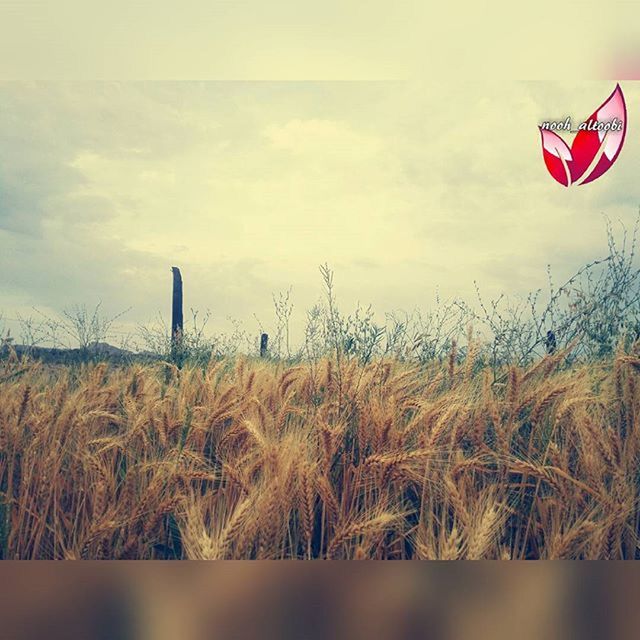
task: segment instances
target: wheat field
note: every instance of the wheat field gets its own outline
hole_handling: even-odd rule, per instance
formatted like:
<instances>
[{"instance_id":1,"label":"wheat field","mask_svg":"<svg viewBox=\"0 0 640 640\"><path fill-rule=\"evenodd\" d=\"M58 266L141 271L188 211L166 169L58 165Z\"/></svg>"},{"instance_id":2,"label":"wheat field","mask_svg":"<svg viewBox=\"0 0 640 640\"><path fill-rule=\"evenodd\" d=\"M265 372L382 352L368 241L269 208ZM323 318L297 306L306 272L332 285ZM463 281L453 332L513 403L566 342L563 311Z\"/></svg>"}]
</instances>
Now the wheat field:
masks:
<instances>
[{"instance_id":1,"label":"wheat field","mask_svg":"<svg viewBox=\"0 0 640 640\"><path fill-rule=\"evenodd\" d=\"M638 479L640 388L640 359L634 351L619 349L615 356L599 363L566 365L566 352L557 351L528 368L506 367L501 375L474 363L473 348L461 363L455 357L426 367L382 359L361 366L356 360L330 359L295 365L242 357L211 362L208 366L177 368L171 364L52 366L11 357L0 364L0 552L5 559L410 559L637 558L639 528Z\"/></svg>"}]
</instances>

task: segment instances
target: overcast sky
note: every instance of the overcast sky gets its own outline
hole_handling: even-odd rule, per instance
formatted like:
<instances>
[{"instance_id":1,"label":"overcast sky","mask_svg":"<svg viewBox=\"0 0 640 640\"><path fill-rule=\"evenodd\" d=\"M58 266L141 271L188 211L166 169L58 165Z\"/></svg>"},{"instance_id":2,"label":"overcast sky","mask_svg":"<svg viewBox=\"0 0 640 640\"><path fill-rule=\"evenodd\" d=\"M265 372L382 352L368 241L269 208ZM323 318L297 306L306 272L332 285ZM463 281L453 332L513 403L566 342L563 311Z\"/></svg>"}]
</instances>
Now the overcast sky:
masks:
<instances>
[{"instance_id":1,"label":"overcast sky","mask_svg":"<svg viewBox=\"0 0 640 640\"><path fill-rule=\"evenodd\" d=\"M101 300L110 313L131 307L123 327L152 320L158 312L169 317L171 265L182 267L186 308L211 309L213 330L228 328L228 315L243 321L246 329L257 333L256 315L268 331L273 327L272 294L292 287L295 326L302 326L305 311L322 293L318 266L326 261L334 270L339 305L349 311L359 301L381 311L431 306L437 287L444 297L471 297L475 278L487 294L518 293L545 285L547 262L560 277L606 251L603 214L632 226L640 204L638 115L640 111L639 83L622 82L630 117L626 143L617 164L604 177L587 185L567 189L554 182L544 167L537 124L546 119L586 119L614 89L615 82L552 83L450 82L294 82L0 83L0 311L6 317L30 314L33 306L51 314L77 303L92 305Z\"/></svg>"}]
</instances>

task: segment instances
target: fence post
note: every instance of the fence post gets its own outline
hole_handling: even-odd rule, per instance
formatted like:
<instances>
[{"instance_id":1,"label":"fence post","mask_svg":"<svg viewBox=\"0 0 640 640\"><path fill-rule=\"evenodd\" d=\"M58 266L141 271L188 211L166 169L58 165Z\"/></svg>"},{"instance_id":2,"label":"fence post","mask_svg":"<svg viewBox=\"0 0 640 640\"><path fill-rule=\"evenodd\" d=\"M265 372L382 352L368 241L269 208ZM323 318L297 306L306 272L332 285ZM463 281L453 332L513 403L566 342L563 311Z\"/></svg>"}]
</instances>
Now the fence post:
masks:
<instances>
[{"instance_id":1,"label":"fence post","mask_svg":"<svg viewBox=\"0 0 640 640\"><path fill-rule=\"evenodd\" d=\"M261 334L260 345L260 357L263 358L267 356L268 344L268 334L264 333Z\"/></svg>"},{"instance_id":2,"label":"fence post","mask_svg":"<svg viewBox=\"0 0 640 640\"><path fill-rule=\"evenodd\" d=\"M172 266L173 280L172 311L171 338L171 352L172 358L175 362L181 351L181 346L183 331L183 298L182 277L179 268Z\"/></svg>"},{"instance_id":3,"label":"fence post","mask_svg":"<svg viewBox=\"0 0 640 640\"><path fill-rule=\"evenodd\" d=\"M556 350L557 346L556 337L553 331L549 330L546 335L546 339L544 341L545 346L547 354L553 354Z\"/></svg>"}]
</instances>

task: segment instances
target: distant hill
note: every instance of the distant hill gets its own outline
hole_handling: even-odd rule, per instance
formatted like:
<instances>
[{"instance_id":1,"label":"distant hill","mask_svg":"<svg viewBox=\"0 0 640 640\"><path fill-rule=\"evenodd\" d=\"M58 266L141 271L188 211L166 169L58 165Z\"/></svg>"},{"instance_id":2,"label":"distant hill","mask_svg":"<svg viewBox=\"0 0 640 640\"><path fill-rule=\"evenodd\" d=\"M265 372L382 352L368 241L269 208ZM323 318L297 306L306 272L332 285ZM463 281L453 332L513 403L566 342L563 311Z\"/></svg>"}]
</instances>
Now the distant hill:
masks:
<instances>
[{"instance_id":1,"label":"distant hill","mask_svg":"<svg viewBox=\"0 0 640 640\"><path fill-rule=\"evenodd\" d=\"M95 360L122 363L135 361L142 362L162 359L160 355L149 352L138 353L118 348L103 341L89 346L85 349L81 348L71 348L73 349L17 345L10 345L4 344L0 346L0 358L9 356L10 351L14 351L18 357L28 356L47 363L60 364L78 363Z\"/></svg>"}]
</instances>

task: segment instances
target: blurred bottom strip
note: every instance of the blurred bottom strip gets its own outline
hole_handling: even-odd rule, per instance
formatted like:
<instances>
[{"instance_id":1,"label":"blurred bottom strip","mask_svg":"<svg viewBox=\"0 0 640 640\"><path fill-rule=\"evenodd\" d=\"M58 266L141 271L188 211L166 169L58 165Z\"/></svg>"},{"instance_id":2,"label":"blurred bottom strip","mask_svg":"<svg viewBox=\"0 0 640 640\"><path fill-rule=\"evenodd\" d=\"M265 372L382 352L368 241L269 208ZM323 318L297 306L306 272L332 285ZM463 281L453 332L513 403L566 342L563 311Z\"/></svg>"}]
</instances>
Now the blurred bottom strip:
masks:
<instances>
[{"instance_id":1,"label":"blurred bottom strip","mask_svg":"<svg viewBox=\"0 0 640 640\"><path fill-rule=\"evenodd\" d=\"M635 637L640 621L636 605L640 592L639 569L635 563L545 562L392 563L388 562L4 562L0 563L0 637L15 640L46 638L189 640L220 639L303 640L392 640L477 638L539 640Z\"/></svg>"}]
</instances>

